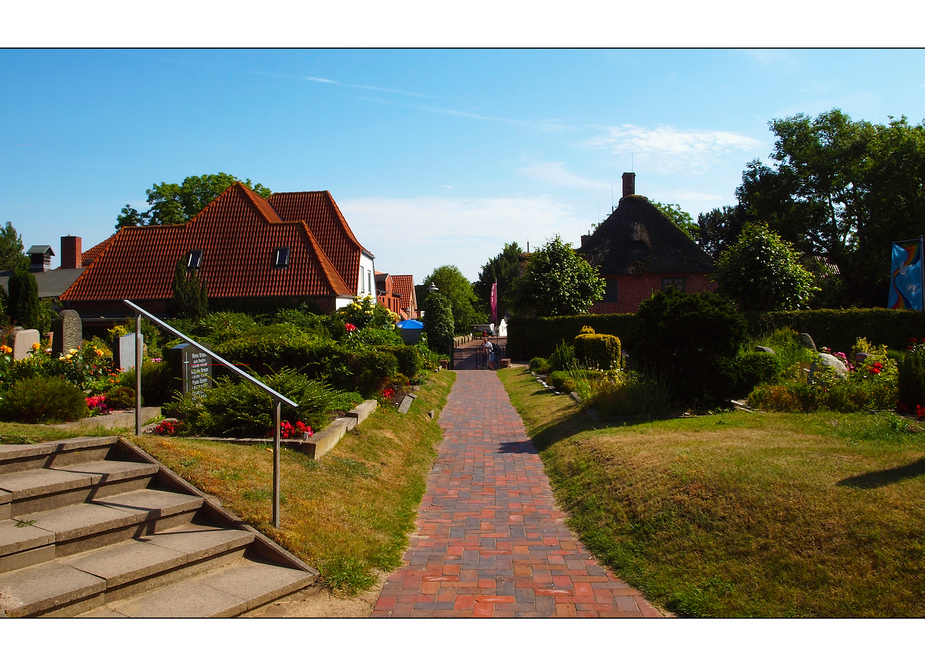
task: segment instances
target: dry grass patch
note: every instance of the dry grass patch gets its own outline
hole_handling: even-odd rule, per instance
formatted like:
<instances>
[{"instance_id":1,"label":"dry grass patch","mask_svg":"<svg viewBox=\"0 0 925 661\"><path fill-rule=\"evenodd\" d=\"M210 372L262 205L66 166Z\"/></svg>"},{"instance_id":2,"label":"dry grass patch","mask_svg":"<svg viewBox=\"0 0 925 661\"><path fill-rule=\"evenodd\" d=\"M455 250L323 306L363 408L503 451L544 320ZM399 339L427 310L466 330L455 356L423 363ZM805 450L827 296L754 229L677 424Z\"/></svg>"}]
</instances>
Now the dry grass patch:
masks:
<instances>
[{"instance_id":1,"label":"dry grass patch","mask_svg":"<svg viewBox=\"0 0 925 661\"><path fill-rule=\"evenodd\" d=\"M560 421L551 420L547 407L557 402L537 392L528 375L511 370L501 375L541 454L561 505L569 513L570 523L596 556L661 606L683 615L725 617L819 616L824 617L913 617L925 615L925 438L908 421L891 414L726 414L620 426L594 422L575 406L559 408Z\"/></svg>"},{"instance_id":2,"label":"dry grass patch","mask_svg":"<svg viewBox=\"0 0 925 661\"><path fill-rule=\"evenodd\" d=\"M374 583L374 570L389 571L399 566L426 484L426 475L432 465L442 433L437 422L426 415L430 409L441 411L455 376L451 371L432 374L408 414L402 415L390 407L381 407L354 431L347 434L334 449L316 462L294 451L283 449L281 463L280 529L272 528L272 450L271 446L243 446L192 439L151 437L136 439L143 448L200 489L216 496L226 507L319 570L331 587L349 594L362 590Z\"/></svg>"}]
</instances>

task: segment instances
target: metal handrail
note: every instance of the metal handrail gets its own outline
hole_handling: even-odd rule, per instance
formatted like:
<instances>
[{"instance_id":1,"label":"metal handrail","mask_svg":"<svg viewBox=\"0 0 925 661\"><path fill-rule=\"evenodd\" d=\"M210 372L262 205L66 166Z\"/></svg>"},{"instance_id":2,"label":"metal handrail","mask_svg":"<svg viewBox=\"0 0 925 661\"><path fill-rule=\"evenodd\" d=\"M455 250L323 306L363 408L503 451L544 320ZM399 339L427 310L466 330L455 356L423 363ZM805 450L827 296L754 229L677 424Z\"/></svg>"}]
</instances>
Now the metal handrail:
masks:
<instances>
[{"instance_id":1,"label":"metal handrail","mask_svg":"<svg viewBox=\"0 0 925 661\"><path fill-rule=\"evenodd\" d=\"M141 317L146 317L151 321L207 354L211 358L258 387L272 397L274 401L274 466L273 489L273 526L278 528L280 524L280 449L281 407L283 403L298 409L298 404L264 384L194 340L190 338L129 300L122 301L136 312L135 337L136 406L136 436L141 436L141 368L143 356L143 346L141 328Z\"/></svg>"}]
</instances>

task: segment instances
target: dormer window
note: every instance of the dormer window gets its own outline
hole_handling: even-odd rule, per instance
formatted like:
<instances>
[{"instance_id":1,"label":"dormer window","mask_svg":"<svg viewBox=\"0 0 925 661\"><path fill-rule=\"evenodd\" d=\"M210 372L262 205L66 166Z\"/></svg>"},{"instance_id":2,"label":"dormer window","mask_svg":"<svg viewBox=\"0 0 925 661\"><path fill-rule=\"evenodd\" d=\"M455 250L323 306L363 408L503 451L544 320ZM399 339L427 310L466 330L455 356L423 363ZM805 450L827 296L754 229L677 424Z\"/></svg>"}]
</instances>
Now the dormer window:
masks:
<instances>
[{"instance_id":1,"label":"dormer window","mask_svg":"<svg viewBox=\"0 0 925 661\"><path fill-rule=\"evenodd\" d=\"M273 250L273 267L277 269L284 269L288 267L289 263L290 247L279 247Z\"/></svg>"},{"instance_id":2,"label":"dormer window","mask_svg":"<svg viewBox=\"0 0 925 661\"><path fill-rule=\"evenodd\" d=\"M187 258L187 270L190 271L197 270L202 266L203 250L199 249L189 251Z\"/></svg>"}]
</instances>

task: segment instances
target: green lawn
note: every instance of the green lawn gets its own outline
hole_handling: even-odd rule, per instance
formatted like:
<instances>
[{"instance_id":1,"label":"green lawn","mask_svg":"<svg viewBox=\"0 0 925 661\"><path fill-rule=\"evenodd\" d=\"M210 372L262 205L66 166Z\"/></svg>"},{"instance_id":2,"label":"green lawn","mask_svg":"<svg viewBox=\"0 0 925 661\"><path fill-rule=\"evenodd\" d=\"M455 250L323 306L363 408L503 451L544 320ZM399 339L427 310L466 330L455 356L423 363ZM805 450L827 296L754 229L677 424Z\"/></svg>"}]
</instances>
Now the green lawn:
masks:
<instances>
[{"instance_id":1,"label":"green lawn","mask_svg":"<svg viewBox=\"0 0 925 661\"><path fill-rule=\"evenodd\" d=\"M732 413L634 424L595 422L568 397L547 393L523 367L498 372L542 455L560 505L568 512L571 526L602 562L643 592L656 604L681 615L715 617L920 617L925 615L925 434L919 424L892 414L828 414Z\"/></svg>"}]
</instances>

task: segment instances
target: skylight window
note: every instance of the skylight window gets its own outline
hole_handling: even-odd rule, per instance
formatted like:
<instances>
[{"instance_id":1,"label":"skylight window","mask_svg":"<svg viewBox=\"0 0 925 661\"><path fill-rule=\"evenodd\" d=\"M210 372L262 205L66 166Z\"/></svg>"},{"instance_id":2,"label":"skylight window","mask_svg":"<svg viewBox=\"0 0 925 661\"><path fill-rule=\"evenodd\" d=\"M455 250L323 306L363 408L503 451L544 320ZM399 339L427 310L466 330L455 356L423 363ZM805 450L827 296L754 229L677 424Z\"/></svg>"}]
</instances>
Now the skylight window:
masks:
<instances>
[{"instance_id":1,"label":"skylight window","mask_svg":"<svg viewBox=\"0 0 925 661\"><path fill-rule=\"evenodd\" d=\"M287 268L289 264L290 248L288 247L278 247L273 252L273 267L279 269Z\"/></svg>"},{"instance_id":2,"label":"skylight window","mask_svg":"<svg viewBox=\"0 0 925 661\"><path fill-rule=\"evenodd\" d=\"M189 251L187 258L187 270L196 270L200 268L202 264L203 254L203 250L199 249Z\"/></svg>"}]
</instances>

